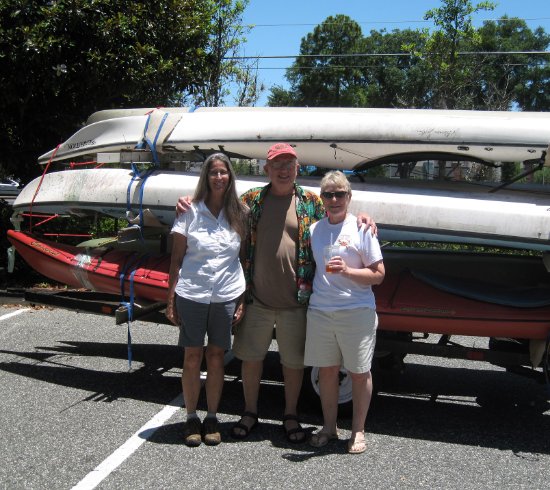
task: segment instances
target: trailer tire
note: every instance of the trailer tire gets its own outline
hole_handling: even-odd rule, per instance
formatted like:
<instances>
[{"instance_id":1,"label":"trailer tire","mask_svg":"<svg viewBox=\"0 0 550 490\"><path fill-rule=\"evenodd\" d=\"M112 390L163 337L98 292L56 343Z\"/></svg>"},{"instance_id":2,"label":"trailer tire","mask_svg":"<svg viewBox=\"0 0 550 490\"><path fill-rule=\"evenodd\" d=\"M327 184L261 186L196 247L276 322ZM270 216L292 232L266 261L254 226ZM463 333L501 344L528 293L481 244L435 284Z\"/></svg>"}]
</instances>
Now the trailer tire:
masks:
<instances>
[{"instance_id":1,"label":"trailer tire","mask_svg":"<svg viewBox=\"0 0 550 490\"><path fill-rule=\"evenodd\" d=\"M319 371L319 367L314 367L310 368L306 368L304 379L304 392L308 405L314 406L316 410L321 410L321 405L319 391L319 385L318 381ZM338 409L340 415L349 415L352 411L352 391L351 378L345 368L341 367L340 370L340 385L338 401Z\"/></svg>"}]
</instances>

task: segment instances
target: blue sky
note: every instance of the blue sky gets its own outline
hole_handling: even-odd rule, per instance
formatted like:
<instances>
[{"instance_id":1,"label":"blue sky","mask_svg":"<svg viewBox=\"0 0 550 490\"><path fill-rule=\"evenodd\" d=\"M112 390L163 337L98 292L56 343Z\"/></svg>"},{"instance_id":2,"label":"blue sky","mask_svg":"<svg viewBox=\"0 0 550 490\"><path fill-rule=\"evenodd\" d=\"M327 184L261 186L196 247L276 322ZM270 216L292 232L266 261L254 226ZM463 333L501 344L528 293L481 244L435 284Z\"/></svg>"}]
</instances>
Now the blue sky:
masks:
<instances>
[{"instance_id":1,"label":"blue sky","mask_svg":"<svg viewBox=\"0 0 550 490\"><path fill-rule=\"evenodd\" d=\"M330 15L343 14L347 15L360 24L365 36L372 30L386 30L429 27L433 25L422 20L426 10L441 6L440 0L279 0L275 1L261 0L251 0L243 16L244 24L255 26L248 35L242 54L248 56L270 56L295 55L299 53L300 40ZM550 0L500 0L495 10L481 12L474 16L474 25L481 25L483 20L495 19L504 15L525 19L527 23L532 29L541 26L550 34ZM267 105L267 96L272 85L288 86L284 77L285 71L292 63L294 59L265 59L260 61L259 76L267 88L257 105Z\"/></svg>"}]
</instances>

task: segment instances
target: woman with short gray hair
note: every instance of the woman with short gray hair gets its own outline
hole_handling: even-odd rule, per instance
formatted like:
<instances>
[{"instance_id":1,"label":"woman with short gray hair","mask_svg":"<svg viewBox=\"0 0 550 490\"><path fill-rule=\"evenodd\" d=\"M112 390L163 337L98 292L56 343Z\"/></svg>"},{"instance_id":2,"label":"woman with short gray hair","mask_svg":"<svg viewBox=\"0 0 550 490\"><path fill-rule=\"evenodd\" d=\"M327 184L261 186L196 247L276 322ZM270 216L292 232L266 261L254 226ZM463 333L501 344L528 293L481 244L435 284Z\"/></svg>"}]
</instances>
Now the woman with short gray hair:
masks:
<instances>
[{"instance_id":1,"label":"woman with short gray hair","mask_svg":"<svg viewBox=\"0 0 550 490\"><path fill-rule=\"evenodd\" d=\"M310 445L321 448L337 437L337 424L339 373L341 366L348 370L352 383L352 394L353 410L351 437L348 442L348 454L359 454L366 450L364 427L372 395L371 365L375 344L377 321L375 301L372 286L383 282L385 271L378 239L370 233L357 229L357 218L347 212L352 196L351 187L345 175L339 171L330 171L321 180L321 197L328 216L311 226L311 245L316 265L312 294L307 314L307 328L305 354L305 365L319 366L319 386L324 420L323 427L310 437Z\"/></svg>"}]
</instances>

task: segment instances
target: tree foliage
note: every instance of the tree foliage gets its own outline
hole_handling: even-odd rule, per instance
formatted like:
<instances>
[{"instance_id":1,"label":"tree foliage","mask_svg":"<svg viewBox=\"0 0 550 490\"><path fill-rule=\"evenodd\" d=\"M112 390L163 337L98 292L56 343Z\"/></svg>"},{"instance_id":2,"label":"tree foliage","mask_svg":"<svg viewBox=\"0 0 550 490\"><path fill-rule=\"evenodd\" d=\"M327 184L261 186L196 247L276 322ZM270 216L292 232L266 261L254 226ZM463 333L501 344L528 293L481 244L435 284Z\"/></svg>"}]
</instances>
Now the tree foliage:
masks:
<instances>
[{"instance_id":1,"label":"tree foliage","mask_svg":"<svg viewBox=\"0 0 550 490\"><path fill-rule=\"evenodd\" d=\"M343 58L329 55L360 53L363 36L359 24L343 14L329 17L301 41L300 55L295 62L287 72L286 77L291 85L291 90L287 94L279 87L272 91L269 101L269 105L330 106L342 106L359 107L367 104L362 88L364 84L362 65L364 61L359 57L349 57Z\"/></svg>"},{"instance_id":2,"label":"tree foliage","mask_svg":"<svg viewBox=\"0 0 550 490\"><path fill-rule=\"evenodd\" d=\"M432 108L493 110L550 110L550 70L547 55L531 53L546 51L550 43L550 38L541 27L533 31L521 20L504 17L497 21L488 21L480 28L473 27L473 16L479 12L494 9L494 3L484 1L475 4L468 0L442 0L441 7L426 11L425 18L434 22L434 30L414 30L372 31L364 37L358 24L347 16L329 17L301 40L300 55L285 74L291 86L288 90L280 86L272 87L268 102L270 106L285 106L298 105L321 106ZM508 53L512 51L532 52L528 54L487 54L492 53ZM336 55L359 53L364 55L344 58Z\"/></svg>"},{"instance_id":3,"label":"tree foliage","mask_svg":"<svg viewBox=\"0 0 550 490\"><path fill-rule=\"evenodd\" d=\"M431 106L436 108L447 109L468 108L464 106L470 105L469 98L474 80L478 79L469 58L458 56L461 49L467 46L474 50L479 40L477 32L472 23L472 15L480 11L494 10L494 3L486 1L474 5L470 0L442 0L443 6L426 11L424 20L432 20L437 28L431 33L425 31L427 39L422 55L426 59L427 67L432 73L434 77L434 82L431 91Z\"/></svg>"},{"instance_id":4,"label":"tree foliage","mask_svg":"<svg viewBox=\"0 0 550 490\"><path fill-rule=\"evenodd\" d=\"M512 55L501 55L481 56L477 57L478 81L476 107L487 107L497 110L504 110L513 107L518 107L528 111L544 111L550 110L550 66L548 62L548 56L541 54L516 54ZM500 20L486 22L479 30L479 41L478 48L483 52L541 52L547 50L550 43L550 35L546 34L542 28L538 28L532 31L523 20L504 17Z\"/></svg>"},{"instance_id":5,"label":"tree foliage","mask_svg":"<svg viewBox=\"0 0 550 490\"><path fill-rule=\"evenodd\" d=\"M206 69L206 75L204 83L194 86L188 95L194 105L214 107L224 105L231 92L231 88L235 89L236 96L233 102L240 106L248 106L256 103L263 88L258 79L257 60L248 61L237 59L241 47L250 28L242 24L242 15L250 0L211 0L212 10L212 21L210 25L207 51L210 55Z\"/></svg>"},{"instance_id":6,"label":"tree foliage","mask_svg":"<svg viewBox=\"0 0 550 490\"><path fill-rule=\"evenodd\" d=\"M421 57L406 52L405 47L417 52L423 49L425 44L425 38L421 32L407 29L405 30L395 30L391 32L373 30L363 41L363 52L374 54L365 68L366 93L367 105L373 107L423 108L429 106L429 99L428 95L433 82L433 75L426 67ZM398 56L384 56L388 53L406 53Z\"/></svg>"},{"instance_id":7,"label":"tree foliage","mask_svg":"<svg viewBox=\"0 0 550 490\"><path fill-rule=\"evenodd\" d=\"M175 105L180 101L183 94L202 84L207 65L212 62L208 49L210 26L214 6L213 2L204 0L161 0L154 2L140 2L125 0L0 0L0 111L0 140L3 150L2 164L4 173L18 175L25 182L38 173L35 157L55 146L83 123L88 115L96 110L122 107Z\"/></svg>"}]
</instances>

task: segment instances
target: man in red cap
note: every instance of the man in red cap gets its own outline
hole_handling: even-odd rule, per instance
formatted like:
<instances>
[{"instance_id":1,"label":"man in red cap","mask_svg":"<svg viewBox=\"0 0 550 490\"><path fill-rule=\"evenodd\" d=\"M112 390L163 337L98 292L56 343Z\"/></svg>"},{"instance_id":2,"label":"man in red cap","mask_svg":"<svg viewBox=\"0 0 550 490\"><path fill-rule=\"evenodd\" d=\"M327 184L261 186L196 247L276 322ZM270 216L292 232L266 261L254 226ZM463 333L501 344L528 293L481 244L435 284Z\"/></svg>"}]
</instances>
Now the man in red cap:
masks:
<instances>
[{"instance_id":1,"label":"man in red cap","mask_svg":"<svg viewBox=\"0 0 550 490\"><path fill-rule=\"evenodd\" d=\"M246 260L244 265L247 282L247 291L241 314L246 310L243 320L235 329L233 352L242 362L242 375L245 409L240 421L232 428L232 436L238 439L246 438L258 422L257 407L263 363L272 339L274 326L283 373L285 392L285 407L283 419L283 426L287 439L294 443L304 442L306 434L298 422L297 405L303 378L307 303L310 295L314 271L313 259L309 245L309 225L325 217L325 211L321 200L315 193L303 189L295 183L299 167L296 151L288 143L276 143L269 148L264 169L271 182L266 186L249 190L240 197L250 208L251 223Z\"/></svg>"}]
</instances>

